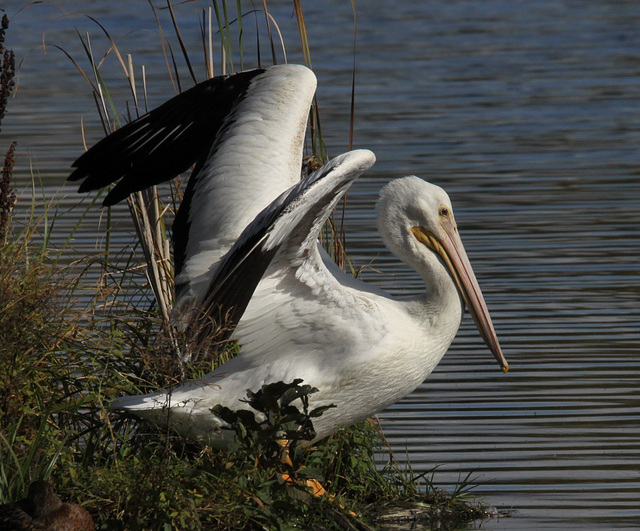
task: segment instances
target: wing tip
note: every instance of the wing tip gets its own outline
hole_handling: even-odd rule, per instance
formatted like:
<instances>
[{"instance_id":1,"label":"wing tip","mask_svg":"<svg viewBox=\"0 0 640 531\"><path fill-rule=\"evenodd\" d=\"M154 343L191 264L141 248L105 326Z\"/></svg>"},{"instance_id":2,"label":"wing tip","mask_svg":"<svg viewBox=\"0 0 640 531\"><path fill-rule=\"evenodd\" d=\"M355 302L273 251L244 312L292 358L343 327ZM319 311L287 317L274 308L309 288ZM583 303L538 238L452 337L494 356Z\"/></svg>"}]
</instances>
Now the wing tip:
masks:
<instances>
[{"instance_id":1,"label":"wing tip","mask_svg":"<svg viewBox=\"0 0 640 531\"><path fill-rule=\"evenodd\" d=\"M269 82L281 83L286 80L287 84L292 83L297 93L302 94L308 94L309 100L309 104L311 103L310 99L315 92L317 87L317 78L314 72L309 68L303 65L297 64L283 64L279 65L273 65L265 69L264 73L260 76L261 80L260 83L264 82L271 83Z\"/></svg>"},{"instance_id":2,"label":"wing tip","mask_svg":"<svg viewBox=\"0 0 640 531\"><path fill-rule=\"evenodd\" d=\"M362 173L374 165L376 161L376 156L371 150L365 149L357 149L342 154L334 158L330 162L336 167L340 166L346 171Z\"/></svg>"},{"instance_id":3,"label":"wing tip","mask_svg":"<svg viewBox=\"0 0 640 531\"><path fill-rule=\"evenodd\" d=\"M358 161L361 166L366 166L363 171L369 168L374 165L376 161L376 157L374 152L370 150L366 149L359 149L351 151L351 153L358 157Z\"/></svg>"},{"instance_id":4,"label":"wing tip","mask_svg":"<svg viewBox=\"0 0 640 531\"><path fill-rule=\"evenodd\" d=\"M83 169L75 166L75 162L72 166L73 170L66 180L69 181L78 181L84 179L87 175L86 171Z\"/></svg>"}]
</instances>

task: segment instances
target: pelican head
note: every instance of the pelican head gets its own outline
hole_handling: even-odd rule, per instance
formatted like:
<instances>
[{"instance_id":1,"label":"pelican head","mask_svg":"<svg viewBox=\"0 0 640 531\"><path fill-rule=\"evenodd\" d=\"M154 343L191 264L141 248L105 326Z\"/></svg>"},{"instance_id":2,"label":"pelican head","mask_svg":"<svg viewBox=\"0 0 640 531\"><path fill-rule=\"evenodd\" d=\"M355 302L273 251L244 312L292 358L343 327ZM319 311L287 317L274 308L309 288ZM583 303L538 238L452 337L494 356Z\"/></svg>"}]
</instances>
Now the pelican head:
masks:
<instances>
[{"instance_id":1,"label":"pelican head","mask_svg":"<svg viewBox=\"0 0 640 531\"><path fill-rule=\"evenodd\" d=\"M397 256L415 269L423 277L430 293L450 287L449 277L457 289L463 304L468 308L485 343L491 351L505 373L508 369L508 364L502 353L486 304L458 232L450 199L443 189L414 176L394 180L382 189L377 206L378 216L378 229L387 247Z\"/></svg>"}]
</instances>

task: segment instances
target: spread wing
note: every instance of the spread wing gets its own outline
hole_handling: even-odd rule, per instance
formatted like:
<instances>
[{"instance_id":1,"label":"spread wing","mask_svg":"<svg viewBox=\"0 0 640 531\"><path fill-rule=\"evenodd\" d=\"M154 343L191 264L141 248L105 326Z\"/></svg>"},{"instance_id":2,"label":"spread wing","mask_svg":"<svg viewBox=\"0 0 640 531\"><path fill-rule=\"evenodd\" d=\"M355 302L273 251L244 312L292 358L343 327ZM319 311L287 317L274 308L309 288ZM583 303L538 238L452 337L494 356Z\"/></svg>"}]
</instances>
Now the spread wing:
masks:
<instances>
[{"instance_id":1,"label":"spread wing","mask_svg":"<svg viewBox=\"0 0 640 531\"><path fill-rule=\"evenodd\" d=\"M167 180L195 164L173 227L174 257L176 276L176 309L202 299L219 262L250 222L279 195L299 181L307 119L316 84L315 76L309 69L298 65L278 65L209 80L195 86L103 139L74 162L70 180L83 180L79 192L91 191L118 181L104 201L105 206L114 204L133 192Z\"/></svg>"},{"instance_id":2,"label":"spread wing","mask_svg":"<svg viewBox=\"0 0 640 531\"><path fill-rule=\"evenodd\" d=\"M203 314L195 325L197 332L196 344L200 344L213 334L212 326L224 322L226 326L215 338L220 341L230 337L248 305L256 289L268 270L279 276L295 276L298 269L313 269L317 276L330 276L316 247L320 230L341 197L357 177L376 162L374 154L367 150L356 150L339 156L281 195L259 214L240 236L234 245L221 261L208 287L202 307ZM277 300L278 296L275 292L271 300Z\"/></svg>"}]
</instances>

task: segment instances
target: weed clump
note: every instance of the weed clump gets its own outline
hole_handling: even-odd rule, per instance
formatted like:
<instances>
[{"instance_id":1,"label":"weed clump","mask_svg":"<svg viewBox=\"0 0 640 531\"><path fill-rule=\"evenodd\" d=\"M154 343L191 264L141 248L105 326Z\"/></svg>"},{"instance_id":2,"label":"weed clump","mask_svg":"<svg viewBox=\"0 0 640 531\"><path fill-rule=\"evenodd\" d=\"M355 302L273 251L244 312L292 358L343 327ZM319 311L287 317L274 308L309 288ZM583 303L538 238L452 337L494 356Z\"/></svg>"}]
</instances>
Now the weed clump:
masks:
<instances>
[{"instance_id":1,"label":"weed clump","mask_svg":"<svg viewBox=\"0 0 640 531\"><path fill-rule=\"evenodd\" d=\"M55 269L46 264L44 251L32 247L29 243L36 230L37 222L28 227L17 237L11 237L11 217L16 201L16 194L11 182L17 144L13 141L6 152L0 178L0 390L0 502L18 493L25 492L29 477L37 475L48 466L64 438L60 432L53 434L47 418L40 413L55 406L56 400L48 400L54 395L63 394L70 390L51 385L50 375L61 367L52 367L48 355L61 337L59 314L60 306L60 279ZM13 52L4 48L5 34L10 22L4 14L0 23L0 124L5 115L9 97L14 88L15 60Z\"/></svg>"},{"instance_id":2,"label":"weed clump","mask_svg":"<svg viewBox=\"0 0 640 531\"><path fill-rule=\"evenodd\" d=\"M0 245L6 244L8 236L10 215L16 202L15 192L11 184L11 177L15 161L14 157L16 144L14 141L8 149L4 158L4 162L0 176ZM0 103L0 132L2 121L6 113L6 109L9 97L15 86L15 57L13 51L4 49L5 33L9 25L8 17L4 14L0 22Z\"/></svg>"}]
</instances>

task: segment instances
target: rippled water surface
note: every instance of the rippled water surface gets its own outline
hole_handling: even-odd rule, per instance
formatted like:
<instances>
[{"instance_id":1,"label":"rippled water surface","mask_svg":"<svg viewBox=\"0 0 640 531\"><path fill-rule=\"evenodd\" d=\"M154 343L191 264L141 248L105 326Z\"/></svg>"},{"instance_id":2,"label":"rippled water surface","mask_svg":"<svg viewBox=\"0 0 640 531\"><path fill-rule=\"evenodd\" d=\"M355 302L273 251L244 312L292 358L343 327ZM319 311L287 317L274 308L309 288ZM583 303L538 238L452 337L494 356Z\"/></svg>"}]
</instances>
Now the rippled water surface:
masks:
<instances>
[{"instance_id":1,"label":"rippled water surface","mask_svg":"<svg viewBox=\"0 0 640 531\"><path fill-rule=\"evenodd\" d=\"M399 456L407 454L418 472L438 466L435 481L449 486L472 471L479 484L475 492L499 508L513 509L512 517L483 523L485 529L640 528L640 243L640 3L633 1L499 1L395 2L359 1L355 146L374 149L379 163L351 189L347 222L349 253L359 267L370 264L386 276L367 269L362 277L402 295L421 290L419 279L386 252L377 236L371 208L380 186L390 178L415 173L445 187L452 197L460 229L512 370L503 376L468 318L446 358L423 386L384 414L386 433ZM26 184L32 164L49 195L60 189L71 162L82 150L81 121L85 123L90 143L101 136L88 86L57 44L88 67L75 32L91 32L93 50L100 57L108 46L96 24L82 15L68 16L46 4L16 12L18 1L7 10L12 22L6 44L17 52L20 86L2 126L2 147L19 140L18 178ZM328 149L333 155L347 149L353 37L351 3L335 0L304 3ZM136 66L147 65L150 106L173 94L160 50L157 27L147 3L58 1L70 13L87 13L101 22L124 52L133 53ZM289 2L271 2L271 9L287 41L289 62L302 62ZM72 245L80 255L91 253L102 233L96 224L102 212L94 208ZM177 8L184 34L197 57L201 3ZM119 112L129 96L114 54L108 55L103 67ZM54 238L62 242L82 209L71 208L80 198L67 186ZM114 244L127 245L133 238L125 208L117 208ZM255 66L249 51L246 67Z\"/></svg>"}]
</instances>

